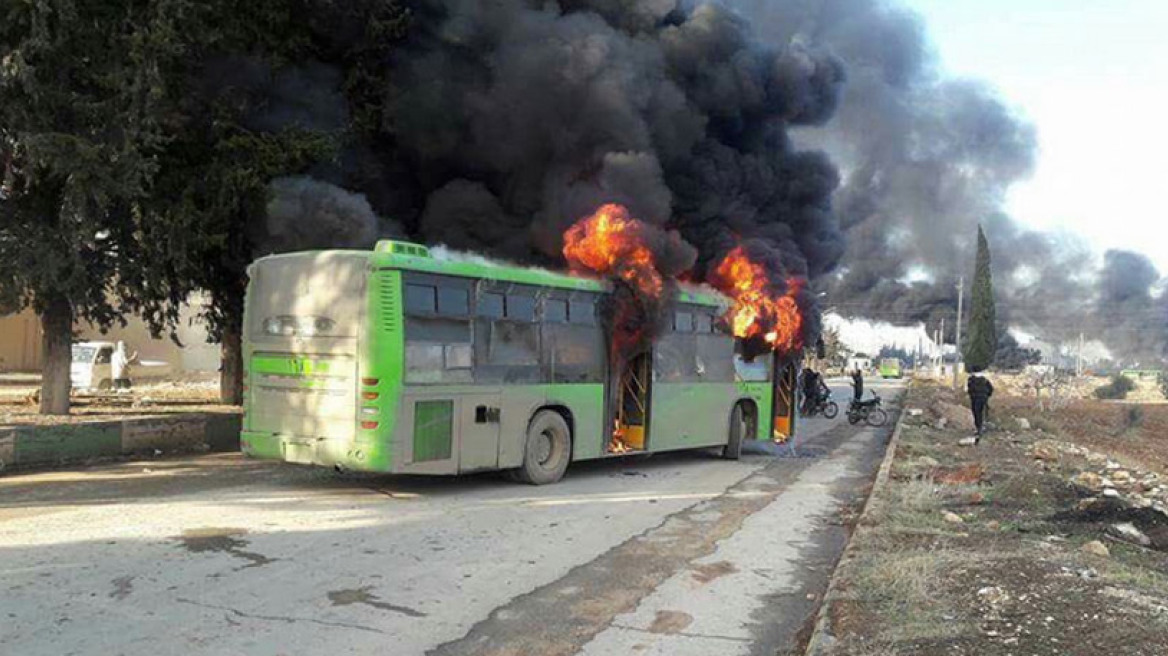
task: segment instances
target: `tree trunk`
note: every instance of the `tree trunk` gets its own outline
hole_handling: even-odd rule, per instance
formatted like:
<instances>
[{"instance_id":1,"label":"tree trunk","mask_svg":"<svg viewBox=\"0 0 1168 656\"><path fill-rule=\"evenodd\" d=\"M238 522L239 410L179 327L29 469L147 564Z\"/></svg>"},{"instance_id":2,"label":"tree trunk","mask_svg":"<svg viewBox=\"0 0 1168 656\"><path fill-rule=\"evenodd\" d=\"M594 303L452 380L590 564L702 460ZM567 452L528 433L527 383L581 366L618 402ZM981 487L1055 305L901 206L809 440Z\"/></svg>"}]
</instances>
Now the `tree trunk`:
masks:
<instances>
[{"instance_id":1,"label":"tree trunk","mask_svg":"<svg viewBox=\"0 0 1168 656\"><path fill-rule=\"evenodd\" d=\"M41 316L43 361L40 397L40 413L48 415L68 415L70 407L71 378L70 374L72 335L72 306L66 297L54 297L45 305Z\"/></svg>"},{"instance_id":2,"label":"tree trunk","mask_svg":"<svg viewBox=\"0 0 1168 656\"><path fill-rule=\"evenodd\" d=\"M221 403L229 405L241 405L243 397L242 387L243 383L243 370L241 332L240 327L234 324L224 328L221 337L221 372L220 383Z\"/></svg>"}]
</instances>

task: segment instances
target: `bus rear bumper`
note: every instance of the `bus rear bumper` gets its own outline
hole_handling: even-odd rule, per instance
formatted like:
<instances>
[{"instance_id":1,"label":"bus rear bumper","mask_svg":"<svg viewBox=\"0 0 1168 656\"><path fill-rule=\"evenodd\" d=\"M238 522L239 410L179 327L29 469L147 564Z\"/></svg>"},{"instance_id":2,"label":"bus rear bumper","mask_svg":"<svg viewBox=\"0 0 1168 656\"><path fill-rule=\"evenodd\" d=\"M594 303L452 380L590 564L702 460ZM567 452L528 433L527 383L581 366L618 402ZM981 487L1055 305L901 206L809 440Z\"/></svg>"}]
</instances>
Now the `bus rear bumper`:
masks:
<instances>
[{"instance_id":1,"label":"bus rear bumper","mask_svg":"<svg viewBox=\"0 0 1168 656\"><path fill-rule=\"evenodd\" d=\"M347 440L242 431L240 439L241 449L245 456L261 459L280 460L291 463L370 471L389 471L389 468L380 466L375 452L364 445Z\"/></svg>"}]
</instances>

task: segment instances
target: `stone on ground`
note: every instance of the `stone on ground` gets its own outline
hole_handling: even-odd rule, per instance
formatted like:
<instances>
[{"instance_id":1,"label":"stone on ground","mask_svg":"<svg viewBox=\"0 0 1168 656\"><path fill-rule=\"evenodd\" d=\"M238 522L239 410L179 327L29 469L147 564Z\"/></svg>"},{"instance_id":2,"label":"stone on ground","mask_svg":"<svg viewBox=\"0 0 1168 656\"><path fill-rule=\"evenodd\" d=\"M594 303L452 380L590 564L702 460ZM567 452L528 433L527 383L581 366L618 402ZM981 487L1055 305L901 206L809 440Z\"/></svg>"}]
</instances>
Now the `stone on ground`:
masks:
<instances>
[{"instance_id":1,"label":"stone on ground","mask_svg":"<svg viewBox=\"0 0 1168 656\"><path fill-rule=\"evenodd\" d=\"M1150 546L1152 543L1151 539L1130 522L1113 524L1107 531L1112 535L1122 540L1143 546Z\"/></svg>"},{"instance_id":2,"label":"stone on ground","mask_svg":"<svg viewBox=\"0 0 1168 656\"><path fill-rule=\"evenodd\" d=\"M1103 478L1094 472L1084 471L1076 475L1072 480L1073 483L1092 492L1100 492L1103 488Z\"/></svg>"},{"instance_id":3,"label":"stone on ground","mask_svg":"<svg viewBox=\"0 0 1168 656\"><path fill-rule=\"evenodd\" d=\"M1048 440L1040 440L1033 445L1032 450L1032 456L1037 459L1048 461L1057 461L1059 457L1058 447L1055 443Z\"/></svg>"},{"instance_id":4,"label":"stone on ground","mask_svg":"<svg viewBox=\"0 0 1168 656\"><path fill-rule=\"evenodd\" d=\"M951 523L957 524L964 523L963 518L956 514L950 511L942 511L942 517L946 522Z\"/></svg>"},{"instance_id":5,"label":"stone on ground","mask_svg":"<svg viewBox=\"0 0 1168 656\"><path fill-rule=\"evenodd\" d=\"M1084 552L1103 557L1108 557L1110 553L1109 549L1100 540L1094 540L1084 544L1080 549Z\"/></svg>"},{"instance_id":6,"label":"stone on ground","mask_svg":"<svg viewBox=\"0 0 1168 656\"><path fill-rule=\"evenodd\" d=\"M971 412L969 409L957 404L939 401L934 408L934 411L940 418L945 420L945 425L956 429L969 430L973 430L974 426Z\"/></svg>"}]
</instances>

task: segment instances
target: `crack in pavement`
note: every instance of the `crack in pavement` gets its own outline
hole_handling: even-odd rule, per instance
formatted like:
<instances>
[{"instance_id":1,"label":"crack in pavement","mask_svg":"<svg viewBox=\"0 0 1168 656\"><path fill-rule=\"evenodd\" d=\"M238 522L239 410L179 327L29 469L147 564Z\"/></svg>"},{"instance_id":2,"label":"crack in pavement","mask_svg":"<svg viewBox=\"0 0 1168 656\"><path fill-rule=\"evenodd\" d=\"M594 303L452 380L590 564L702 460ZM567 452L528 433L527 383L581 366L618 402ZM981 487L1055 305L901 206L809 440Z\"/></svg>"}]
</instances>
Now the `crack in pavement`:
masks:
<instances>
[{"instance_id":1,"label":"crack in pavement","mask_svg":"<svg viewBox=\"0 0 1168 656\"><path fill-rule=\"evenodd\" d=\"M514 656L533 653L543 656L570 656L611 624L616 616L632 610L660 584L695 561L714 552L718 542L738 531L746 518L773 502L803 470L814 464L812 460L777 459L746 475L720 495L668 516L661 522L588 562L575 567L559 579L517 597L492 611L487 618L474 625L463 637L434 647L427 656ZM834 451L858 430L847 424L826 431L818 438Z\"/></svg>"},{"instance_id":2,"label":"crack in pavement","mask_svg":"<svg viewBox=\"0 0 1168 656\"><path fill-rule=\"evenodd\" d=\"M230 607L203 603L184 598L176 598L177 602L204 608L223 611L244 618L271 621L278 621L291 624L303 622L336 628L343 628L354 629L382 634L388 633L379 629L362 625L340 622L332 622L316 619L290 616L264 615L249 613Z\"/></svg>"},{"instance_id":3,"label":"crack in pavement","mask_svg":"<svg viewBox=\"0 0 1168 656\"><path fill-rule=\"evenodd\" d=\"M746 638L731 636L685 632L669 632L665 635L705 639L711 639L747 643L753 642L752 638ZM624 630L657 635L662 635L661 633L642 628L627 625L612 623L608 627Z\"/></svg>"}]
</instances>

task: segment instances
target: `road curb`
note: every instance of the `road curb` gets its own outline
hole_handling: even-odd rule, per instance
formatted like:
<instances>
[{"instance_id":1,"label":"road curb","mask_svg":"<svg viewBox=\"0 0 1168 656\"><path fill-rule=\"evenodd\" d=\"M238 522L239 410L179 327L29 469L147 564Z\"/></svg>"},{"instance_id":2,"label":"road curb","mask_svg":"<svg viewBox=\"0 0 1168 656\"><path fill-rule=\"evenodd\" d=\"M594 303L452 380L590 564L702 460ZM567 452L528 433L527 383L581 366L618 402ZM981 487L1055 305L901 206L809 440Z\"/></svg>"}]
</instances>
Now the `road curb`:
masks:
<instances>
[{"instance_id":1,"label":"road curb","mask_svg":"<svg viewBox=\"0 0 1168 656\"><path fill-rule=\"evenodd\" d=\"M834 639L828 630L830 605L837 594L840 583L838 574L840 570L851 558L856 534L865 520L870 514L874 499L887 482L907 412L903 403L898 418L873 484L859 516L856 520L855 527L833 571L818 612L813 630L804 653L805 656L824 656ZM908 398L909 389L906 389L904 399Z\"/></svg>"},{"instance_id":2,"label":"road curb","mask_svg":"<svg viewBox=\"0 0 1168 656\"><path fill-rule=\"evenodd\" d=\"M157 452L180 453L238 450L242 416L238 413L186 413L174 415L166 415L43 426L0 426L0 472L82 463L101 458L140 455L153 455Z\"/></svg>"}]
</instances>

